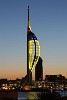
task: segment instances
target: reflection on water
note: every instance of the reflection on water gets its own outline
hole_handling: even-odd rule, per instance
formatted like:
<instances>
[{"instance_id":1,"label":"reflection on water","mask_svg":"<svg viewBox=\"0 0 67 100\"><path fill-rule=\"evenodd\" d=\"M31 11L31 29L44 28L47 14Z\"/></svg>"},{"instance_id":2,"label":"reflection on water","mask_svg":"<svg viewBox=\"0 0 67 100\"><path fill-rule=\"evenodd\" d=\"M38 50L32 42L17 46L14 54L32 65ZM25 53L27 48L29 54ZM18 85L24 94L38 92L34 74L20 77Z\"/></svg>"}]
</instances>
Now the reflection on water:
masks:
<instances>
[{"instance_id":1,"label":"reflection on water","mask_svg":"<svg viewBox=\"0 0 67 100\"><path fill-rule=\"evenodd\" d=\"M18 92L18 100L30 100L28 99L33 100L38 100L38 94L42 93L40 92ZM60 96L66 96L67 95L67 91L56 91L58 92L62 95Z\"/></svg>"},{"instance_id":2,"label":"reflection on water","mask_svg":"<svg viewBox=\"0 0 67 100\"><path fill-rule=\"evenodd\" d=\"M28 92L28 97L27 98L31 100L33 99L35 100L39 99L38 98L37 94L40 92Z\"/></svg>"},{"instance_id":3,"label":"reflection on water","mask_svg":"<svg viewBox=\"0 0 67 100\"><path fill-rule=\"evenodd\" d=\"M23 100L27 99L27 92L18 92L18 100Z\"/></svg>"},{"instance_id":4,"label":"reflection on water","mask_svg":"<svg viewBox=\"0 0 67 100\"><path fill-rule=\"evenodd\" d=\"M33 100L37 100L38 98L37 94L41 93L39 92L18 92L18 100L29 100L27 99Z\"/></svg>"},{"instance_id":5,"label":"reflection on water","mask_svg":"<svg viewBox=\"0 0 67 100\"><path fill-rule=\"evenodd\" d=\"M60 93L61 96L67 96L67 89L66 91L62 90L56 92Z\"/></svg>"}]
</instances>

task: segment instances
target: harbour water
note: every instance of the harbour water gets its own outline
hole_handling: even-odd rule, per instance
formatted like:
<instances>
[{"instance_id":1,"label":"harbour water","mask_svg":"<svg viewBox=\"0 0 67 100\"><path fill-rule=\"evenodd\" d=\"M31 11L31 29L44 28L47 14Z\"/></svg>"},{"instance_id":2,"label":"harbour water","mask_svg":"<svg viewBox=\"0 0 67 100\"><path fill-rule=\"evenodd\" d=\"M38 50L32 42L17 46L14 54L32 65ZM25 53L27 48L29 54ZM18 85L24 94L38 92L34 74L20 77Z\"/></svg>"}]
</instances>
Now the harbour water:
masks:
<instances>
[{"instance_id":1,"label":"harbour water","mask_svg":"<svg viewBox=\"0 0 67 100\"><path fill-rule=\"evenodd\" d=\"M34 100L32 99L37 100L38 96L36 95L40 93L38 92L18 92L18 100L28 100L26 99Z\"/></svg>"},{"instance_id":2,"label":"harbour water","mask_svg":"<svg viewBox=\"0 0 67 100\"><path fill-rule=\"evenodd\" d=\"M65 91L63 90L61 90L56 92L59 92L61 96L67 96L67 90Z\"/></svg>"},{"instance_id":3,"label":"harbour water","mask_svg":"<svg viewBox=\"0 0 67 100\"><path fill-rule=\"evenodd\" d=\"M37 100L38 96L37 95L41 92L18 92L18 100L29 100L27 99L33 100L31 99L36 100ZM56 91L59 92L61 96L67 96L67 91Z\"/></svg>"}]
</instances>

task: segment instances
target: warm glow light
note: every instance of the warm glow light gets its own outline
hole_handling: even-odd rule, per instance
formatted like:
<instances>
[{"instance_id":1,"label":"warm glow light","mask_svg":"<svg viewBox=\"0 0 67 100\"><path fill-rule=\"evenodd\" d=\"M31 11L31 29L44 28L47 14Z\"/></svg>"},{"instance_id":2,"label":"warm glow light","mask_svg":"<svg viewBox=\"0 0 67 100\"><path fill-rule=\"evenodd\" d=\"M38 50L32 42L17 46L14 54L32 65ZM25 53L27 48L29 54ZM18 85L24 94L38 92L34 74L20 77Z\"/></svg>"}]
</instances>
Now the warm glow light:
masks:
<instances>
[{"instance_id":1,"label":"warm glow light","mask_svg":"<svg viewBox=\"0 0 67 100\"><path fill-rule=\"evenodd\" d=\"M36 65L39 59L40 55L40 45L38 40L30 40L28 41L29 51L29 68L31 72L35 66L36 68ZM36 46L36 51L35 50L35 44ZM35 51L36 53L36 54L35 56Z\"/></svg>"},{"instance_id":2,"label":"warm glow light","mask_svg":"<svg viewBox=\"0 0 67 100\"><path fill-rule=\"evenodd\" d=\"M24 90L31 90L31 86L26 86L25 85Z\"/></svg>"}]
</instances>

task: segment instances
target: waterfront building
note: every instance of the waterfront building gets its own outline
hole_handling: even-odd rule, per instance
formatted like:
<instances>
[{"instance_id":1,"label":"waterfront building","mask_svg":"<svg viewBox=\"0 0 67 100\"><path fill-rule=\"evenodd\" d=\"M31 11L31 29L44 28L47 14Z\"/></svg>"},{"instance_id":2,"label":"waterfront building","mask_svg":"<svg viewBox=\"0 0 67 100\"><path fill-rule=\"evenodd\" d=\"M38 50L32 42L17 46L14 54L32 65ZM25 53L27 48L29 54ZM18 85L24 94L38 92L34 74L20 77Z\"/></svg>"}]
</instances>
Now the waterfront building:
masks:
<instances>
[{"instance_id":1,"label":"waterfront building","mask_svg":"<svg viewBox=\"0 0 67 100\"><path fill-rule=\"evenodd\" d=\"M46 75L45 78L46 83L47 82L46 86L47 85L47 83L49 88L53 88L58 90L61 89L61 90L65 88L66 87L65 84L65 77L60 74L58 75Z\"/></svg>"}]
</instances>

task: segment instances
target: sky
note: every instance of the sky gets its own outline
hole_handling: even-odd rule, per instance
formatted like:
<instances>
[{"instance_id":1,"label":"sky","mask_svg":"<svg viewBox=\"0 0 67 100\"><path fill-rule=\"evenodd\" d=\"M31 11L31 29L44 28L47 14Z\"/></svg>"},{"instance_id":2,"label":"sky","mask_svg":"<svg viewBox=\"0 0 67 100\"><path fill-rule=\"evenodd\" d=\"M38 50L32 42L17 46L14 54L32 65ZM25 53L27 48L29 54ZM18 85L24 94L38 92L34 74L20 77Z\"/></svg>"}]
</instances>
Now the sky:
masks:
<instances>
[{"instance_id":1,"label":"sky","mask_svg":"<svg viewBox=\"0 0 67 100\"><path fill-rule=\"evenodd\" d=\"M31 28L37 37L40 43L41 50L41 54L40 54L43 60L43 79L47 73L48 75L53 74L61 74L67 77L67 0L0 0L0 80L1 78L14 79L24 77L27 73L27 35L27 26L28 8L28 4L30 7L30 16ZM34 78L34 72L33 74L33 80Z\"/></svg>"}]
</instances>

